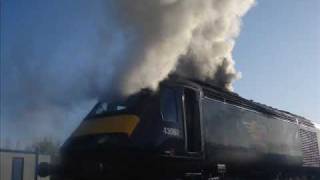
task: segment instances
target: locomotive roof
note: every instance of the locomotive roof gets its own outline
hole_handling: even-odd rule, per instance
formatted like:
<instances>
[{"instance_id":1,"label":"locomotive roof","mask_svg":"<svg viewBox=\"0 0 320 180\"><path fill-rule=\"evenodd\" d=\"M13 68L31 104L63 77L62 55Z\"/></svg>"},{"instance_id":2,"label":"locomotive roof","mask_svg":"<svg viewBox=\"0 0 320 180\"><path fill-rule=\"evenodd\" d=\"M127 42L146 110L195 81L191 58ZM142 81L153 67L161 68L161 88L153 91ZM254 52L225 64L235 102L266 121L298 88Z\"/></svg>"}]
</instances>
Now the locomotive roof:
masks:
<instances>
[{"instance_id":1,"label":"locomotive roof","mask_svg":"<svg viewBox=\"0 0 320 180\"><path fill-rule=\"evenodd\" d=\"M240 96L236 93L227 90L204 82L203 81L193 80L188 79L174 78L175 81L183 83L196 85L201 86L206 96L222 101L239 106L257 111L266 114L270 115L293 122L305 125L305 126L314 127L315 125L309 120L301 116L282 110L277 109L267 105L256 102L252 100L249 100Z\"/></svg>"}]
</instances>

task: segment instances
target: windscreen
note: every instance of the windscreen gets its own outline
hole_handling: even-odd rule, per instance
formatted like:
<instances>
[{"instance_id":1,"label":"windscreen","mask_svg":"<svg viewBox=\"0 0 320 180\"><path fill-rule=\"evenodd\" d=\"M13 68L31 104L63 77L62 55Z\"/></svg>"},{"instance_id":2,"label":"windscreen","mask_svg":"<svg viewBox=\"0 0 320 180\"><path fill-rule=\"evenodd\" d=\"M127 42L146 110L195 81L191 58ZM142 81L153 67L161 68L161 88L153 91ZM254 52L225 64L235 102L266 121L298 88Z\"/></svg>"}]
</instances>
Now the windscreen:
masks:
<instances>
[{"instance_id":1,"label":"windscreen","mask_svg":"<svg viewBox=\"0 0 320 180\"><path fill-rule=\"evenodd\" d=\"M126 103L122 102L110 102L112 103L104 102L99 102L93 110L92 115L100 115L110 112L114 112L126 110L128 105Z\"/></svg>"},{"instance_id":2,"label":"windscreen","mask_svg":"<svg viewBox=\"0 0 320 180\"><path fill-rule=\"evenodd\" d=\"M138 110L142 108L142 101L145 101L148 97L145 93L141 93L139 94L133 95L121 100L117 100L110 102L106 101L102 101L98 102L89 114L87 118L90 118L99 116L110 115L120 113L128 112L133 113L137 113Z\"/></svg>"}]
</instances>

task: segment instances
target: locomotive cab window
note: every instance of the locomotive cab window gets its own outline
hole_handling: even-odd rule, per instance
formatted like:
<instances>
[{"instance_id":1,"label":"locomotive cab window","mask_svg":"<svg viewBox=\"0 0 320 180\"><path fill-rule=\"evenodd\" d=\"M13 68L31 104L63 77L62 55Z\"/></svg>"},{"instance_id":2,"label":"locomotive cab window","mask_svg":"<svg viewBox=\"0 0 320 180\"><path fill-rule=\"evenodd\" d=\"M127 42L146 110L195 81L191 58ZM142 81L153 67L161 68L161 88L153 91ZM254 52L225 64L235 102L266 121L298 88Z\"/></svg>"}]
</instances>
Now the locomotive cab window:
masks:
<instances>
[{"instance_id":1,"label":"locomotive cab window","mask_svg":"<svg viewBox=\"0 0 320 180\"><path fill-rule=\"evenodd\" d=\"M176 97L174 89L171 89L166 87L161 90L161 96L160 100L161 110L162 116L164 121L171 122L176 122L177 120L177 108Z\"/></svg>"},{"instance_id":2,"label":"locomotive cab window","mask_svg":"<svg viewBox=\"0 0 320 180\"><path fill-rule=\"evenodd\" d=\"M92 112L93 117L95 115L101 115L107 113L121 111L127 109L128 104L125 102L109 102L111 103L105 102L102 102L98 103Z\"/></svg>"},{"instance_id":3,"label":"locomotive cab window","mask_svg":"<svg viewBox=\"0 0 320 180\"><path fill-rule=\"evenodd\" d=\"M143 91L139 93L132 95L124 99L120 99L109 102L105 101L102 101L98 102L89 114L87 118L88 119L90 119L95 117L111 115L125 113L123 112L135 113L135 114L140 112L143 103L142 102L148 98L150 96L148 92Z\"/></svg>"}]
</instances>

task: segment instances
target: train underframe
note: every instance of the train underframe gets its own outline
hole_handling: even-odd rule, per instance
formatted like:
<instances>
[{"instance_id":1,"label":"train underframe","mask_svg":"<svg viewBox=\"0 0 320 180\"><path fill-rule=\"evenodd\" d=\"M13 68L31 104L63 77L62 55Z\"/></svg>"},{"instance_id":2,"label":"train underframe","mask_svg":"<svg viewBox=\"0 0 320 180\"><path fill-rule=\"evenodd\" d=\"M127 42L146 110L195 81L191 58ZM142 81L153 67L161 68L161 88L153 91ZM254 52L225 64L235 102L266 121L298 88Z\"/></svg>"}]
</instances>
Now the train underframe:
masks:
<instances>
[{"instance_id":1,"label":"train underframe","mask_svg":"<svg viewBox=\"0 0 320 180\"><path fill-rule=\"evenodd\" d=\"M260 170L259 165L254 166L250 165L246 166L242 165L232 165L234 166L216 163L205 164L204 161L187 158L178 157L159 156L143 153L137 153L117 152L117 156L108 157L104 154L100 154L94 151L94 154L88 153L85 155L74 155L70 156L58 165L54 167L51 167L51 174L58 179L80 180L105 179L121 179L125 180L134 179L148 179L169 180L173 179L188 180L255 180L316 180L320 179L320 175L317 169L303 168L295 168L269 167L263 166Z\"/></svg>"}]
</instances>

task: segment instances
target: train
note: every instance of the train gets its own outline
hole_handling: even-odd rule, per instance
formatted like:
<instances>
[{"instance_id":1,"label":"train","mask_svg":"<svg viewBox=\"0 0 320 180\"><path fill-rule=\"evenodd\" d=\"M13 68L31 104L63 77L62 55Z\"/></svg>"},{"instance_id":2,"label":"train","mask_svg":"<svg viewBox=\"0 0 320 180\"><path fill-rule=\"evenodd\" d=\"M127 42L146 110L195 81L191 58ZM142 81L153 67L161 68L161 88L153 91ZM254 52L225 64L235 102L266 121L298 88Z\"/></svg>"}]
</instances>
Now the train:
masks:
<instances>
[{"instance_id":1,"label":"train","mask_svg":"<svg viewBox=\"0 0 320 180\"><path fill-rule=\"evenodd\" d=\"M39 171L41 176L56 174L65 179L210 179L229 179L233 178L244 179L288 179L292 178L313 179L320 179L320 130L317 124L303 117L243 98L237 94L204 82L176 77L172 77L163 81L156 92L145 89L131 96L110 102L101 101L97 103L63 145L60 151L60 162L53 166L42 164Z\"/></svg>"}]
</instances>

